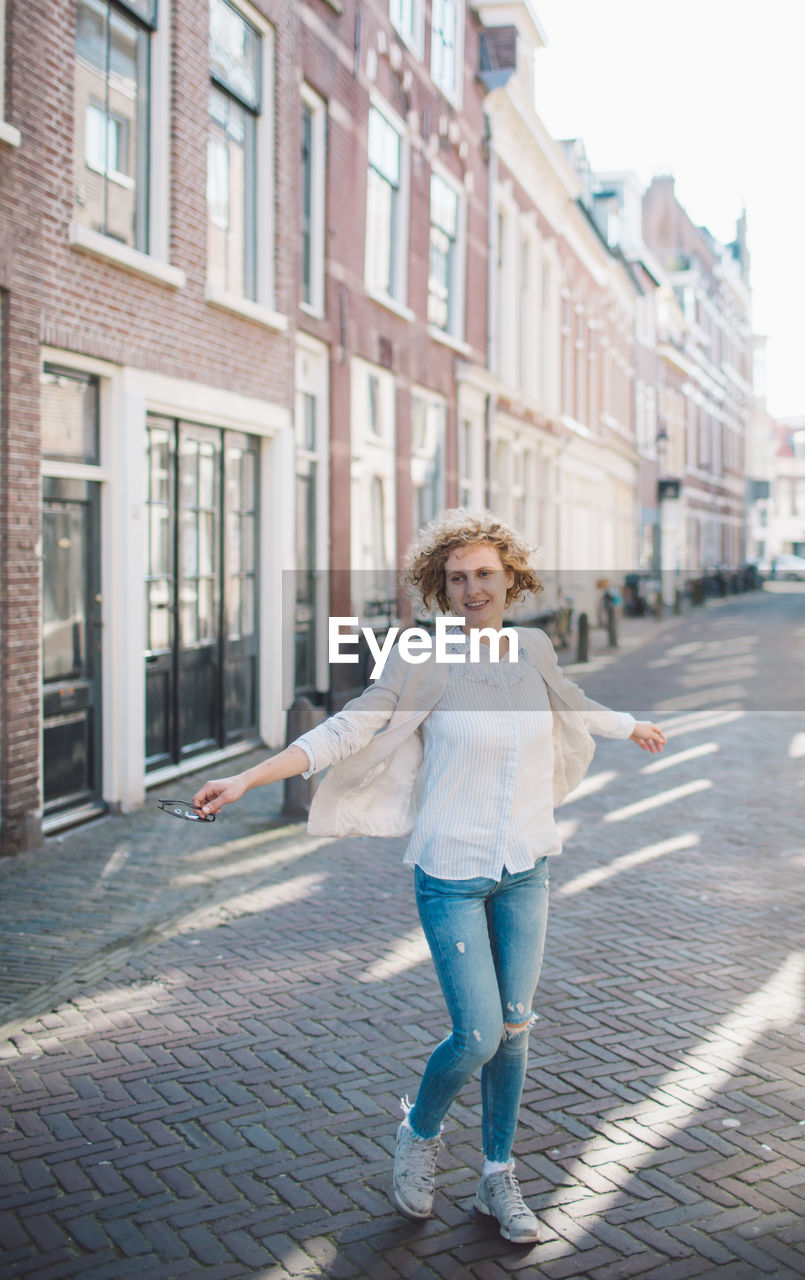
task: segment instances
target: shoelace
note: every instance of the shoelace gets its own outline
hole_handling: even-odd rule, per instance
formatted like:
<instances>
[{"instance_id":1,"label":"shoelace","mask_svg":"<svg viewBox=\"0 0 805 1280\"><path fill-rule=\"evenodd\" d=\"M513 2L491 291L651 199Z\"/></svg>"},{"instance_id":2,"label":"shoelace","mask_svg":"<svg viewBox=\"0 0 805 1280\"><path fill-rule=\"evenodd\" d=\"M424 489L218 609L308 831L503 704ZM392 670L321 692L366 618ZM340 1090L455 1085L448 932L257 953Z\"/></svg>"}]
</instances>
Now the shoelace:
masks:
<instances>
[{"instance_id":1,"label":"shoelace","mask_svg":"<svg viewBox=\"0 0 805 1280\"><path fill-rule=\"evenodd\" d=\"M424 1188L430 1185L430 1181L434 1176L438 1151L438 1142L418 1139L410 1147L409 1162L409 1169L413 1180L418 1187Z\"/></svg>"},{"instance_id":2,"label":"shoelace","mask_svg":"<svg viewBox=\"0 0 805 1280\"><path fill-rule=\"evenodd\" d=\"M513 1215L516 1216L525 1214L531 1217L531 1213L523 1199L514 1170L503 1170L501 1176L503 1192L514 1202L511 1206Z\"/></svg>"}]
</instances>

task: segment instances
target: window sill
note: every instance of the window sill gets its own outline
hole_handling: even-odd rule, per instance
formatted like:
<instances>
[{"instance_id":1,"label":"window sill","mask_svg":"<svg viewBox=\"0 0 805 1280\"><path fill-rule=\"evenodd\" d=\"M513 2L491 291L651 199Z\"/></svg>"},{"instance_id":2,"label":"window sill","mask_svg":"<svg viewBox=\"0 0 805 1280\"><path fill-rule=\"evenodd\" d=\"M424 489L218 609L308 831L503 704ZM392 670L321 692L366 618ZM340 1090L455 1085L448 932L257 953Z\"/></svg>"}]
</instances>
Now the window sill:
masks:
<instances>
[{"instance_id":1,"label":"window sill","mask_svg":"<svg viewBox=\"0 0 805 1280\"><path fill-rule=\"evenodd\" d=\"M323 320L326 318L323 308L304 302L299 302L300 309L305 315L318 320Z\"/></svg>"},{"instance_id":2,"label":"window sill","mask_svg":"<svg viewBox=\"0 0 805 1280\"><path fill-rule=\"evenodd\" d=\"M367 288L367 296L372 300L406 321L410 323L414 322L416 318L415 312L406 306L402 305L390 296L384 293Z\"/></svg>"},{"instance_id":3,"label":"window sill","mask_svg":"<svg viewBox=\"0 0 805 1280\"><path fill-rule=\"evenodd\" d=\"M210 305L255 322L278 332L285 332L288 327L288 317L262 304L207 284L206 291L206 302Z\"/></svg>"},{"instance_id":4,"label":"window sill","mask_svg":"<svg viewBox=\"0 0 805 1280\"><path fill-rule=\"evenodd\" d=\"M7 123L0 120L0 141L4 142L10 146L17 148L21 146L22 137L19 129Z\"/></svg>"},{"instance_id":5,"label":"window sill","mask_svg":"<svg viewBox=\"0 0 805 1280\"><path fill-rule=\"evenodd\" d=\"M71 248L112 263L137 275L175 289L180 289L186 286L185 271L157 260L147 254L117 242L72 220L69 229L69 241Z\"/></svg>"},{"instance_id":6,"label":"window sill","mask_svg":"<svg viewBox=\"0 0 805 1280\"><path fill-rule=\"evenodd\" d=\"M433 325L429 325L428 329L429 335L432 339L450 348L460 354L469 357L472 353L472 349L469 344L462 340L457 338Z\"/></svg>"}]
</instances>

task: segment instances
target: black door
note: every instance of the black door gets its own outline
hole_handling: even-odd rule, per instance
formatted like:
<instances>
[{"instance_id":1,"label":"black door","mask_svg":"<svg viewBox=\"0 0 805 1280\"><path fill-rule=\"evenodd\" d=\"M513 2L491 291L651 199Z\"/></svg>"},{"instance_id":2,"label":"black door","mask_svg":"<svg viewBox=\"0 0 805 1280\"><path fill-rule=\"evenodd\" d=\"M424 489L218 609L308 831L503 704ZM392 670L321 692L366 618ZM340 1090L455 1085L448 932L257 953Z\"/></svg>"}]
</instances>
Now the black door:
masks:
<instances>
[{"instance_id":1,"label":"black door","mask_svg":"<svg viewBox=\"0 0 805 1280\"><path fill-rule=\"evenodd\" d=\"M45 815L90 804L101 804L101 599L100 590L99 483L49 478L43 480L43 601L42 605L43 719L43 783Z\"/></svg>"},{"instance_id":2,"label":"black door","mask_svg":"<svg viewBox=\"0 0 805 1280\"><path fill-rule=\"evenodd\" d=\"M146 658L146 759L151 770L255 734L257 721L257 445L249 436L187 423L151 418L147 434L148 463L147 578L148 636Z\"/></svg>"}]
</instances>

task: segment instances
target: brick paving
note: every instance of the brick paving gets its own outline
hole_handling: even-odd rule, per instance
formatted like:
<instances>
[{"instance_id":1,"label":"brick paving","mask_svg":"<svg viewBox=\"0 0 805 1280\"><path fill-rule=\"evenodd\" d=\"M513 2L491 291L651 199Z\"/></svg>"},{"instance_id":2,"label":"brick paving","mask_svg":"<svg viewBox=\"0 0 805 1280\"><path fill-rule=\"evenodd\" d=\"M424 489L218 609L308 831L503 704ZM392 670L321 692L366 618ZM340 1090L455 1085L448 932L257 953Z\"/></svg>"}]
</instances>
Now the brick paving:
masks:
<instances>
[{"instance_id":1,"label":"brick paving","mask_svg":"<svg viewBox=\"0 0 805 1280\"><path fill-rule=\"evenodd\" d=\"M40 853L0 865L4 1038L0 1050L0 1275L41 1280L157 1280L316 1277L537 1277L597 1280L805 1276L805 1080L802 913L805 864L805 594L785 589L731 598L679 619L624 625L621 648L571 672L595 696L663 723L670 743L658 760L627 743L600 741L589 779L560 811L566 851L552 866L552 917L516 1154L523 1189L544 1223L544 1241L534 1247L510 1246L470 1211L478 1171L479 1089L468 1086L448 1118L434 1217L423 1225L404 1221L389 1203L390 1163L401 1095L413 1092L427 1054L445 1030L442 1001L421 938L401 841L317 841L280 821L278 793L254 793L212 827L198 828L146 810L72 831Z\"/></svg>"}]
</instances>

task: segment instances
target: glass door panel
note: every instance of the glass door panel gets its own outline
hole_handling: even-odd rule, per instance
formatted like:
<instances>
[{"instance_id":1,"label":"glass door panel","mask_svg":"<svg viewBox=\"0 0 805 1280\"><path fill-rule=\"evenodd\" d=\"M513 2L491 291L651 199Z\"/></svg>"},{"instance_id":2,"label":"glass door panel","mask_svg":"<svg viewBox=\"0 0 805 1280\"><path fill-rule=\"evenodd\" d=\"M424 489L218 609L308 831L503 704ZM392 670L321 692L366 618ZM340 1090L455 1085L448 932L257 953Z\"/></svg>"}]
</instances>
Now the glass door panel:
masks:
<instances>
[{"instance_id":1,"label":"glass door panel","mask_svg":"<svg viewBox=\"0 0 805 1280\"><path fill-rule=\"evenodd\" d=\"M43 783L45 812L100 801L101 598L100 593L99 484L46 478L43 482L42 664L43 668Z\"/></svg>"}]
</instances>

